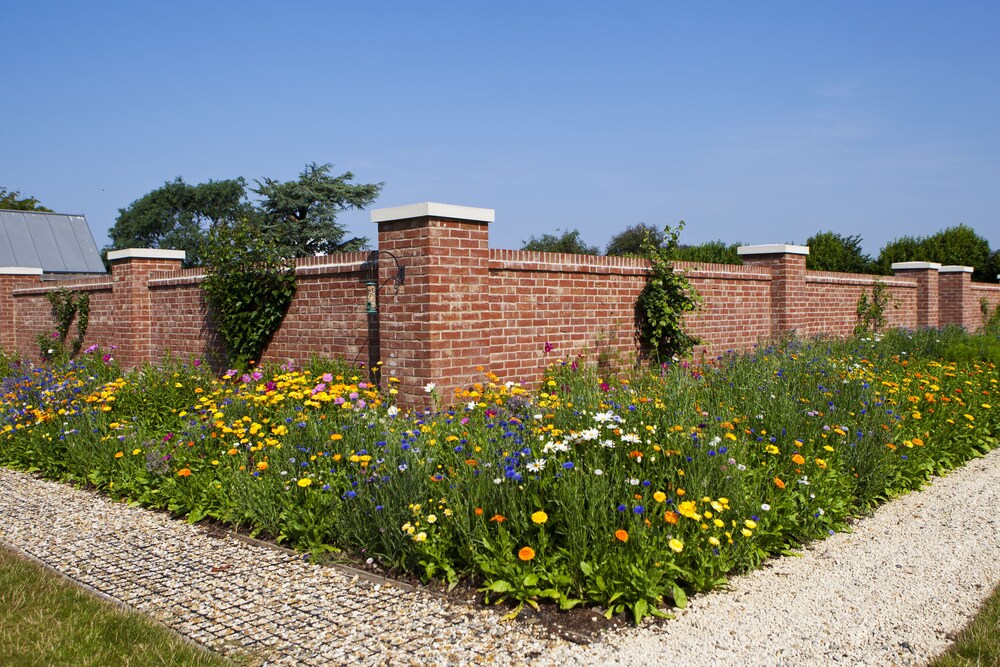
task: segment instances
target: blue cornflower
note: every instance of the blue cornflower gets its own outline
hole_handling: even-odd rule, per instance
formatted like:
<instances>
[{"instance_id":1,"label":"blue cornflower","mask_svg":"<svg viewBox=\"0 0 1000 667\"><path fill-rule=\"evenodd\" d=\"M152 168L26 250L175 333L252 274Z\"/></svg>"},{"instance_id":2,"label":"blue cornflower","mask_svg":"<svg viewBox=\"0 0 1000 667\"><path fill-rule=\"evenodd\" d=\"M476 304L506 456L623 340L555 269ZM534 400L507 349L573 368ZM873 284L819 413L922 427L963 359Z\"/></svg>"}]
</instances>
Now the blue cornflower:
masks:
<instances>
[{"instance_id":1,"label":"blue cornflower","mask_svg":"<svg viewBox=\"0 0 1000 667\"><path fill-rule=\"evenodd\" d=\"M638 515L643 513L645 511L643 506L639 505L633 508L633 512Z\"/></svg>"},{"instance_id":2,"label":"blue cornflower","mask_svg":"<svg viewBox=\"0 0 1000 667\"><path fill-rule=\"evenodd\" d=\"M562 468L569 470L574 468L575 464L572 462L566 462L562 464Z\"/></svg>"}]
</instances>

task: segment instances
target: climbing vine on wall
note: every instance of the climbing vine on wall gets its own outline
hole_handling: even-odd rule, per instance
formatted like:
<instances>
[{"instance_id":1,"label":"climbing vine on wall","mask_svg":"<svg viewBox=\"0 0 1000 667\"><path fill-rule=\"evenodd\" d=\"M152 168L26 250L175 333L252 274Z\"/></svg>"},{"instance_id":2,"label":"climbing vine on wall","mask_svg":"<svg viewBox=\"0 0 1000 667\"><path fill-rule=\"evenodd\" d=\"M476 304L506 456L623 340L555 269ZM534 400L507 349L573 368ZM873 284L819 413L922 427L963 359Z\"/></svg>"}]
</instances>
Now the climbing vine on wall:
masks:
<instances>
[{"instance_id":1,"label":"climbing vine on wall","mask_svg":"<svg viewBox=\"0 0 1000 667\"><path fill-rule=\"evenodd\" d=\"M295 293L296 281L293 263L280 250L264 229L252 222L244 219L233 223L219 223L209 232L203 256L208 264L207 275L202 287L219 335L225 347L229 364L245 368L251 361L259 360L268 342L280 326Z\"/></svg>"},{"instance_id":2,"label":"climbing vine on wall","mask_svg":"<svg viewBox=\"0 0 1000 667\"><path fill-rule=\"evenodd\" d=\"M659 362L672 356L686 354L701 341L686 331L683 314L699 309L701 297L683 273L674 271L673 262L676 256L679 236L684 227L684 220L674 229L666 225L662 244L653 243L648 233L643 242L643 254L650 260L650 273L646 286L638 298L636 305L641 341L648 349L654 361Z\"/></svg>"},{"instance_id":3,"label":"climbing vine on wall","mask_svg":"<svg viewBox=\"0 0 1000 667\"><path fill-rule=\"evenodd\" d=\"M40 334L36 337L42 358L46 360L63 360L71 358L80 352L89 323L89 294L72 292L64 287L49 292L46 296L52 307L52 313L56 322L54 331L47 334ZM75 320L76 335L70 342L66 342Z\"/></svg>"}]
</instances>

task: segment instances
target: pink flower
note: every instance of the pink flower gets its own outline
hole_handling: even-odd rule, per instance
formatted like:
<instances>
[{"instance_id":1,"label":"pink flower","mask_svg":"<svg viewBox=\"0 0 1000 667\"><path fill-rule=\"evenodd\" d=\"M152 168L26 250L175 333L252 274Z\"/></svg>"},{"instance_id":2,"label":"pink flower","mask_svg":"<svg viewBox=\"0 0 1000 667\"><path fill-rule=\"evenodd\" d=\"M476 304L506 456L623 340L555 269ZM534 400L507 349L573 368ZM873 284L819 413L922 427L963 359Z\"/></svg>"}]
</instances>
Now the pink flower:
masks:
<instances>
[{"instance_id":1,"label":"pink flower","mask_svg":"<svg viewBox=\"0 0 1000 667\"><path fill-rule=\"evenodd\" d=\"M544 346L544 351L545 353L549 353L553 351L554 347L550 342L546 342Z\"/></svg>"}]
</instances>

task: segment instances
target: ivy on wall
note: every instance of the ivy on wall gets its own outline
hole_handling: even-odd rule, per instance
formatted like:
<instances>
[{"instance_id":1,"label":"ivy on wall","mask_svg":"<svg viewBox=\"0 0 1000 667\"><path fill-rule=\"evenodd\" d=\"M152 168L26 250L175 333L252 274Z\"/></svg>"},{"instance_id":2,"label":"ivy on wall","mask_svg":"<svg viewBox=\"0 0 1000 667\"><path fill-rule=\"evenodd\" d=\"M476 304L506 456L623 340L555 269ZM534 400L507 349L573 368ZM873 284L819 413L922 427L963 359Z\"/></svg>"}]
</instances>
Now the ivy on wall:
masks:
<instances>
[{"instance_id":1,"label":"ivy on wall","mask_svg":"<svg viewBox=\"0 0 1000 667\"><path fill-rule=\"evenodd\" d=\"M89 293L75 293L64 287L49 292L46 296L52 307L52 313L56 322L54 331L48 334L39 334L36 338L43 360L66 360L78 354L82 346L89 323ZM67 343L68 336L75 320L76 326L76 337Z\"/></svg>"}]
</instances>

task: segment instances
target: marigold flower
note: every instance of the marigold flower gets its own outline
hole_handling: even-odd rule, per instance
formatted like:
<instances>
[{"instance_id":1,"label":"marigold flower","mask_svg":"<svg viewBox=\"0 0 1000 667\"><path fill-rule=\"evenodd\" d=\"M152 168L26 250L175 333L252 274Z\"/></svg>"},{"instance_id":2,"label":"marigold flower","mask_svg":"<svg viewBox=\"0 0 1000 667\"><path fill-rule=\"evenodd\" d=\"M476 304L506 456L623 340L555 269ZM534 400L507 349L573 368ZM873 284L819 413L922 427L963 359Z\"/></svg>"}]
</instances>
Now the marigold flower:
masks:
<instances>
[{"instance_id":1,"label":"marigold flower","mask_svg":"<svg viewBox=\"0 0 1000 667\"><path fill-rule=\"evenodd\" d=\"M784 489L786 485L785 484L779 477L775 477L773 481L776 486L780 489Z\"/></svg>"},{"instance_id":2,"label":"marigold flower","mask_svg":"<svg viewBox=\"0 0 1000 667\"><path fill-rule=\"evenodd\" d=\"M311 485L313 481L309 478L303 478L298 480L297 485L300 487L305 488Z\"/></svg>"},{"instance_id":3,"label":"marigold flower","mask_svg":"<svg viewBox=\"0 0 1000 667\"><path fill-rule=\"evenodd\" d=\"M804 464L805 460L800 454L797 453L792 456L792 460L795 464L800 465Z\"/></svg>"},{"instance_id":4,"label":"marigold flower","mask_svg":"<svg viewBox=\"0 0 1000 667\"><path fill-rule=\"evenodd\" d=\"M676 538L672 538L668 543L669 548L676 553L680 553L683 549L684 545L682 541Z\"/></svg>"},{"instance_id":5,"label":"marigold flower","mask_svg":"<svg viewBox=\"0 0 1000 667\"><path fill-rule=\"evenodd\" d=\"M825 460L816 457L815 462L818 468L824 469L827 468L827 464Z\"/></svg>"},{"instance_id":6,"label":"marigold flower","mask_svg":"<svg viewBox=\"0 0 1000 667\"><path fill-rule=\"evenodd\" d=\"M677 512L671 511L667 511L664 515L664 521L671 524L675 524L678 522L679 516Z\"/></svg>"},{"instance_id":7,"label":"marigold flower","mask_svg":"<svg viewBox=\"0 0 1000 667\"><path fill-rule=\"evenodd\" d=\"M263 461L256 463L256 467L258 471L265 471L268 467L268 463L264 461Z\"/></svg>"},{"instance_id":8,"label":"marigold flower","mask_svg":"<svg viewBox=\"0 0 1000 667\"><path fill-rule=\"evenodd\" d=\"M119 451L114 455L116 459L124 456L124 453L120 451Z\"/></svg>"},{"instance_id":9,"label":"marigold flower","mask_svg":"<svg viewBox=\"0 0 1000 667\"><path fill-rule=\"evenodd\" d=\"M615 538L624 543L628 542L629 536L628 532L623 529L619 529L614 534Z\"/></svg>"},{"instance_id":10,"label":"marigold flower","mask_svg":"<svg viewBox=\"0 0 1000 667\"><path fill-rule=\"evenodd\" d=\"M539 510L532 514L531 517L532 522L540 525L545 523L548 519L548 515L543 511Z\"/></svg>"},{"instance_id":11,"label":"marigold flower","mask_svg":"<svg viewBox=\"0 0 1000 667\"><path fill-rule=\"evenodd\" d=\"M484 513L482 508L481 507L477 507L476 509L475 507L475 515L478 516L482 516L483 514Z\"/></svg>"},{"instance_id":12,"label":"marigold flower","mask_svg":"<svg viewBox=\"0 0 1000 667\"><path fill-rule=\"evenodd\" d=\"M189 468L185 467L177 472L178 477L179 476L184 477L190 476L192 472Z\"/></svg>"},{"instance_id":13,"label":"marigold flower","mask_svg":"<svg viewBox=\"0 0 1000 667\"><path fill-rule=\"evenodd\" d=\"M653 495L654 500L659 503L665 502L666 498L666 494L661 491L656 491Z\"/></svg>"},{"instance_id":14,"label":"marigold flower","mask_svg":"<svg viewBox=\"0 0 1000 667\"><path fill-rule=\"evenodd\" d=\"M536 554L532 548L528 546L524 546L519 550L518 554L518 558L522 561L530 561L534 559Z\"/></svg>"},{"instance_id":15,"label":"marigold flower","mask_svg":"<svg viewBox=\"0 0 1000 667\"><path fill-rule=\"evenodd\" d=\"M496 514L492 517L491 517L490 521L493 522L501 523L507 519L504 516L499 514Z\"/></svg>"}]
</instances>

